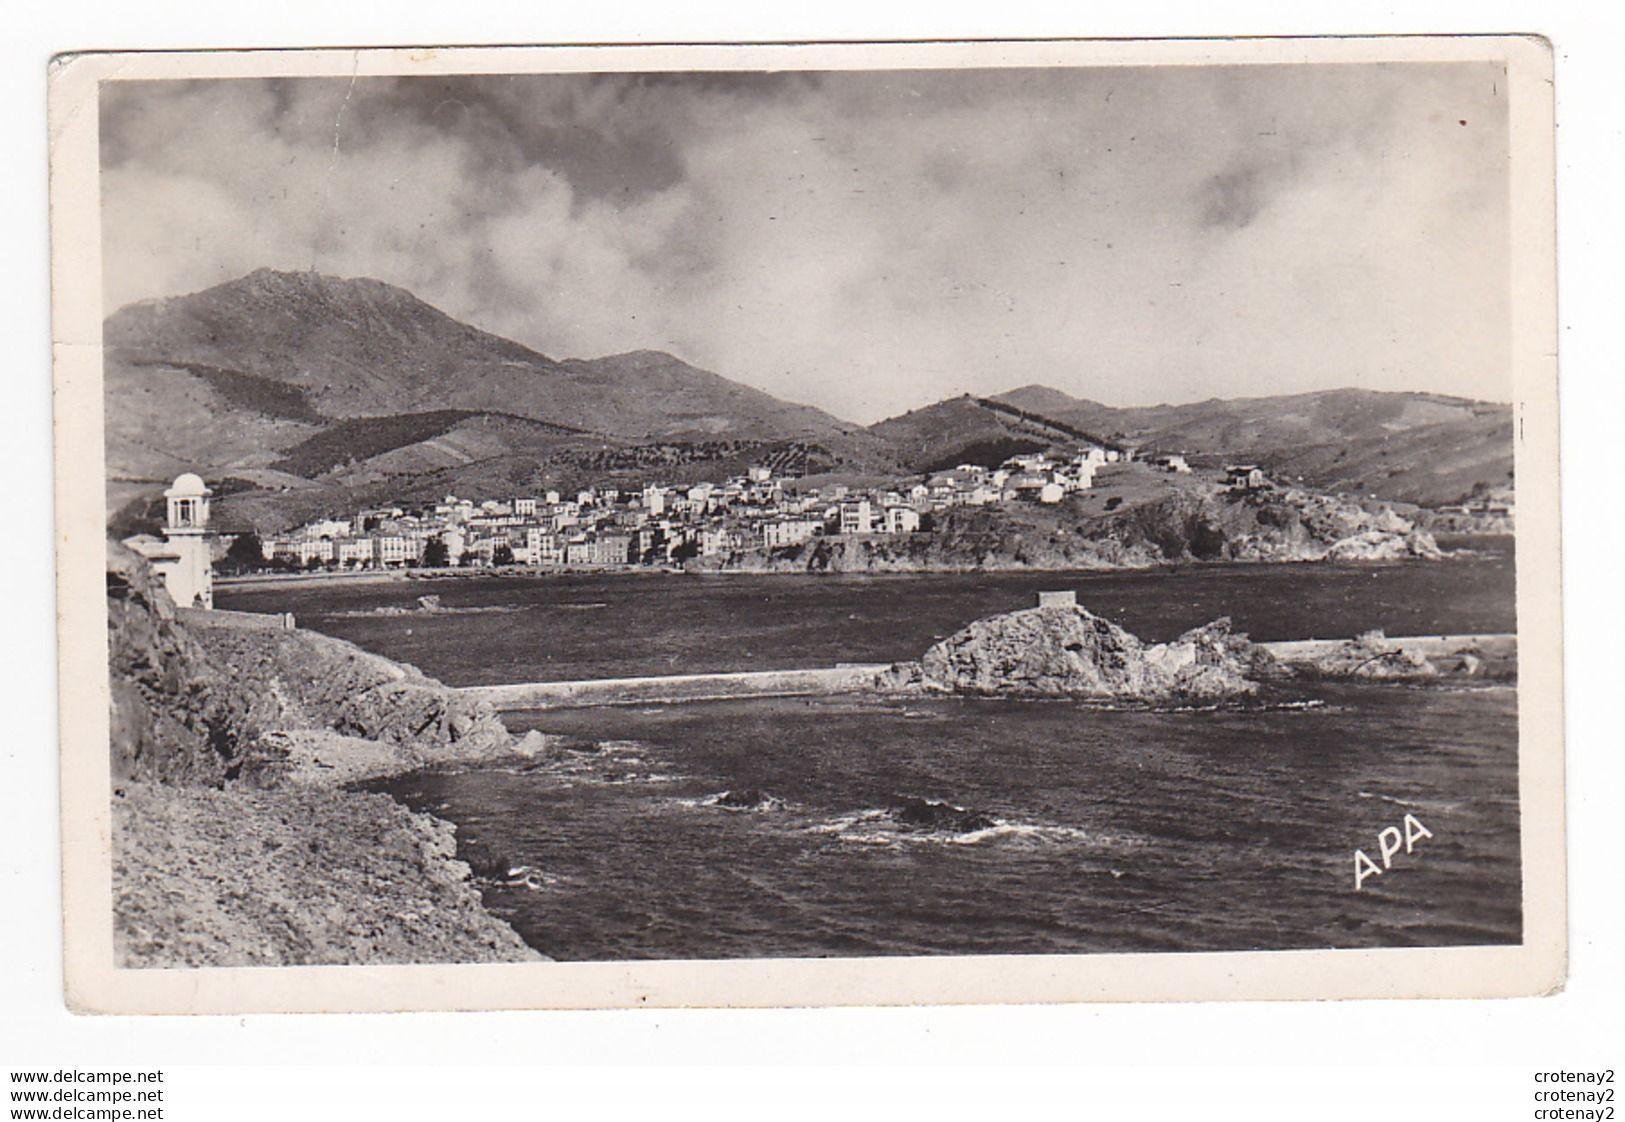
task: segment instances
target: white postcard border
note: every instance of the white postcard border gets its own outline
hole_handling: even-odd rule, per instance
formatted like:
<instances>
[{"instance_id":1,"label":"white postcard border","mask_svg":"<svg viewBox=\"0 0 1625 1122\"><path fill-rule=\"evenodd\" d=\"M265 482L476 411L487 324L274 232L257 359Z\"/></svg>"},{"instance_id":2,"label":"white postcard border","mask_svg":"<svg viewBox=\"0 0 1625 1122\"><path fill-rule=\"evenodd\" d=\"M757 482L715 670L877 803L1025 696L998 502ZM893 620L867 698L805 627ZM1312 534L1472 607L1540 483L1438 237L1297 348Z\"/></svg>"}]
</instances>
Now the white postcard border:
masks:
<instances>
[{"instance_id":1,"label":"white postcard border","mask_svg":"<svg viewBox=\"0 0 1625 1122\"><path fill-rule=\"evenodd\" d=\"M65 975L69 1007L85 1012L209 1013L714 1006L774 1006L1516 996L1552 992L1564 982L1567 948L1564 832L1552 69L1549 44L1532 37L1374 38L451 48L90 54L66 56L51 65L50 117L63 881ZM113 966L107 641L103 575L106 513L100 337L102 320L96 93L98 82L158 78L730 69L841 69L1017 66L1244 65L1505 60L1510 84L1511 238L1519 656L1519 746L1524 942L1514 947L1187 953L564 963L497 965L120 969Z\"/></svg>"}]
</instances>

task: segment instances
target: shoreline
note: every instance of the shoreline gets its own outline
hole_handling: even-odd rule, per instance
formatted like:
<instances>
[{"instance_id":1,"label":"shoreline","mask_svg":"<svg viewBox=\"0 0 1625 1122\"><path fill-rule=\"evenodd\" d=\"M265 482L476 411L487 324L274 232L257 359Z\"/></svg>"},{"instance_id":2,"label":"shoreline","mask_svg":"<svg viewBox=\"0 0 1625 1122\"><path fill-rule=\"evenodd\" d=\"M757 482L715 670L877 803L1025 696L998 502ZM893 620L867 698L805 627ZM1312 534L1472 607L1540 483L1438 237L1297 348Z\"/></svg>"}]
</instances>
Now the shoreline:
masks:
<instances>
[{"instance_id":1,"label":"shoreline","mask_svg":"<svg viewBox=\"0 0 1625 1122\"><path fill-rule=\"evenodd\" d=\"M545 961L547 957L484 905L482 881L458 849L455 824L358 785L440 764L490 762L534 756L547 742L540 734L516 739L491 711L397 661L311 631L214 626L207 613L180 614L141 560L119 547L110 550L108 570L113 703L111 749L113 924L117 962L124 968L353 964L358 965Z\"/></svg>"},{"instance_id":2,"label":"shoreline","mask_svg":"<svg viewBox=\"0 0 1625 1122\"><path fill-rule=\"evenodd\" d=\"M662 566L622 565L551 567L524 566L271 573L215 577L216 589L262 591L291 585L308 587L447 582L486 579L546 580L575 576L665 576L689 578L719 576L808 576L822 578L904 577L915 575L1016 574L1020 573L1093 574L1166 571L1171 572L1205 568L1333 564L1363 566L1398 564L1430 559L1412 557L1372 559L1319 557L1299 558L1196 560L1101 564L1092 566L1017 564L922 565L852 569L818 569L782 567L675 568ZM1448 533L1446 538L1516 538L1509 533ZM1443 561L1473 553L1469 547L1444 549Z\"/></svg>"}]
</instances>

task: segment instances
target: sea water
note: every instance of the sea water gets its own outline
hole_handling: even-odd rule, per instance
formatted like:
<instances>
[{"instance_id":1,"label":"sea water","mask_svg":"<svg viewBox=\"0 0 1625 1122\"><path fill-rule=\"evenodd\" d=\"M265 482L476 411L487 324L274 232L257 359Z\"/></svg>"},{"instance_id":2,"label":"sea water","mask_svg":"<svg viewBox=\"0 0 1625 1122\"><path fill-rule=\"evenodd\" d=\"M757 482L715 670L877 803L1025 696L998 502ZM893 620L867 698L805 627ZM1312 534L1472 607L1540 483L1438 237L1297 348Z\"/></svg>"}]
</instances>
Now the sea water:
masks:
<instances>
[{"instance_id":1,"label":"sea water","mask_svg":"<svg viewBox=\"0 0 1625 1122\"><path fill-rule=\"evenodd\" d=\"M767 699L506 714L510 728L554 733L562 746L534 764L418 773L374 785L458 825L459 849L478 864L485 901L538 949L558 959L1283 949L1516 943L1521 938L1516 693L1512 685L1286 685L1249 704L1163 708L1004 700ZM1345 636L1376 626L1396 635L1514 631L1511 541L1489 539L1452 561L1356 565L1205 566L1123 573L917 574L871 577L620 574L221 591L221 606L280 611L458 684L789 667L908 658L978 615L1031 605L1037 589L1075 588L1082 604L1154 640L1225 614L1259 639ZM1355 850L1382 861L1378 835L1409 817L1428 832L1356 888ZM432 589L449 613L391 615Z\"/></svg>"},{"instance_id":2,"label":"sea water","mask_svg":"<svg viewBox=\"0 0 1625 1122\"><path fill-rule=\"evenodd\" d=\"M1032 701L771 699L514 714L511 724L571 737L558 760L531 766L422 773L379 784L413 806L457 822L461 846L486 858L485 901L537 948L559 959L1263 949L1517 943L1521 931L1514 690L1507 687L1340 686L1277 696L1261 704L1157 710ZM1376 835L1410 816L1431 834L1356 890L1353 853L1359 848L1381 861ZM920 822L903 811L924 801L967 811L954 822Z\"/></svg>"},{"instance_id":3,"label":"sea water","mask_svg":"<svg viewBox=\"0 0 1625 1122\"><path fill-rule=\"evenodd\" d=\"M294 582L251 589L218 587L215 601L220 608L294 613L299 623L408 663L453 686L801 667L917 658L927 646L981 616L1032 606L1040 589L1073 589L1081 605L1150 641L1160 641L1224 615L1257 640L1345 637L1376 627L1396 636L1515 631L1511 538L1481 538L1451 561L1349 564L1199 565L1138 571L879 574L875 575L610 573L519 577L476 575L443 580L313 585ZM433 593L447 610L437 614L415 612L417 597Z\"/></svg>"}]
</instances>

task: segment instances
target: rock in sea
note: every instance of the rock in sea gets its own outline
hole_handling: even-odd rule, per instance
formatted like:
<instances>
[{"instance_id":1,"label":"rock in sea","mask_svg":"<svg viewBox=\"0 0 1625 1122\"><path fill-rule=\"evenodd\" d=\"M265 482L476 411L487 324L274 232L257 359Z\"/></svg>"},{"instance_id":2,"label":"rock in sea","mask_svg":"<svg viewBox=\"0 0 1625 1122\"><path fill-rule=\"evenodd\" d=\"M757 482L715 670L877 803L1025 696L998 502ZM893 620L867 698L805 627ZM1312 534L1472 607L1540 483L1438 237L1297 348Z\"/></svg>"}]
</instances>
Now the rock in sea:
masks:
<instances>
[{"instance_id":1,"label":"rock in sea","mask_svg":"<svg viewBox=\"0 0 1625 1122\"><path fill-rule=\"evenodd\" d=\"M991 816L945 802L920 798L909 798L900 805L891 809L890 816L900 825L917 829L958 834L969 833L994 828L999 822Z\"/></svg>"},{"instance_id":2,"label":"rock in sea","mask_svg":"<svg viewBox=\"0 0 1625 1122\"><path fill-rule=\"evenodd\" d=\"M1232 630L1229 618L1219 619L1163 644L1147 644L1115 624L1078 606L1047 606L985 617L929 648L916 668L906 663L883 675L883 686L903 687L917 681L926 689L964 694L1098 698L1148 701L1205 700L1247 696L1258 692L1260 679L1285 673L1269 654Z\"/></svg>"},{"instance_id":3,"label":"rock in sea","mask_svg":"<svg viewBox=\"0 0 1625 1122\"><path fill-rule=\"evenodd\" d=\"M724 791L710 800L712 805L723 809L745 811L775 811L785 809L786 803L778 797L756 789L741 789Z\"/></svg>"},{"instance_id":4,"label":"rock in sea","mask_svg":"<svg viewBox=\"0 0 1625 1122\"><path fill-rule=\"evenodd\" d=\"M1398 680L1432 678L1439 674L1439 668L1423 654L1403 648L1387 638L1382 630L1374 630L1347 641L1314 660L1308 668L1317 677L1377 680Z\"/></svg>"}]
</instances>

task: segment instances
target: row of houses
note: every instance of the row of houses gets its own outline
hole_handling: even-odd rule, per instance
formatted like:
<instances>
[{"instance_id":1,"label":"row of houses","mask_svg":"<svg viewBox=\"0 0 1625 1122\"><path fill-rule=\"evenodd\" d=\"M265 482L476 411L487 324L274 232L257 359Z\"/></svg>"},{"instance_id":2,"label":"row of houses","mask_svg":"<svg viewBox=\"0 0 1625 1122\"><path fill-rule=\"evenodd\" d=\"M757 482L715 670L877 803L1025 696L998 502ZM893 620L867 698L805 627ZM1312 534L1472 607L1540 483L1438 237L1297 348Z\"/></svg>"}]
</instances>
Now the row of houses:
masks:
<instances>
[{"instance_id":1,"label":"row of houses","mask_svg":"<svg viewBox=\"0 0 1625 1122\"><path fill-rule=\"evenodd\" d=\"M922 531L936 515L950 508L1009 502L1057 503L1073 492L1091 488L1097 471L1126 455L1119 449L1088 447L1061 454L1036 453L1013 456L995 469L969 463L929 475L910 486L856 491L842 484L803 490L759 466L742 476L678 488L655 483L632 487L608 484L566 493L553 489L533 496L480 500L450 496L422 506L387 505L361 510L349 518L318 518L286 534L262 540L264 560L277 567L389 568L406 566L507 565L590 567L669 563L754 550L785 550L830 535L906 535Z\"/></svg>"}]
</instances>

